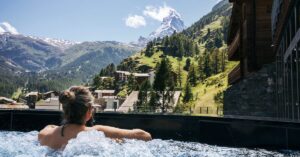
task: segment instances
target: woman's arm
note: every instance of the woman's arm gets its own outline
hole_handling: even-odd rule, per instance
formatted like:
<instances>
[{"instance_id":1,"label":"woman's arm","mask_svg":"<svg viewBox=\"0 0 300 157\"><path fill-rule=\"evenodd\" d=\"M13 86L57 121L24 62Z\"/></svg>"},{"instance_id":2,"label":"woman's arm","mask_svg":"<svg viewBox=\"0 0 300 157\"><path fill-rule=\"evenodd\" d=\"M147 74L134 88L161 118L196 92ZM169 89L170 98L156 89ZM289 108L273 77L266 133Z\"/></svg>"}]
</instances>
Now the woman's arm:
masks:
<instances>
[{"instance_id":1,"label":"woman's arm","mask_svg":"<svg viewBox=\"0 0 300 157\"><path fill-rule=\"evenodd\" d=\"M96 125L92 128L95 128L96 130L104 132L105 136L109 137L110 138L122 138L137 139L141 140L148 141L152 139L150 134L147 132L140 129L135 129L131 130L125 129L121 129L113 127L100 125Z\"/></svg>"}]
</instances>

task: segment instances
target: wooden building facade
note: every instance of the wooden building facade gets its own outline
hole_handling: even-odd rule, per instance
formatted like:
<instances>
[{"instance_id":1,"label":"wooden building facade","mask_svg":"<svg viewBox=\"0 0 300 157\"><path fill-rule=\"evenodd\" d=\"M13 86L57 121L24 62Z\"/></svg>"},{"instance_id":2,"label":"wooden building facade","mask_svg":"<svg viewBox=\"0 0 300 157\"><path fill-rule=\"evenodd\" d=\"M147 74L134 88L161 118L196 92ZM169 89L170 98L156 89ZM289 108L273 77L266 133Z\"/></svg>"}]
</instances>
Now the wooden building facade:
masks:
<instances>
[{"instance_id":1,"label":"wooden building facade","mask_svg":"<svg viewBox=\"0 0 300 157\"><path fill-rule=\"evenodd\" d=\"M272 13L272 29L273 47L276 54L276 69L277 73L276 84L276 98L278 113L278 117L284 119L295 120L299 121L300 119L300 57L300 0L274 0L273 4Z\"/></svg>"},{"instance_id":2,"label":"wooden building facade","mask_svg":"<svg viewBox=\"0 0 300 157\"><path fill-rule=\"evenodd\" d=\"M271 27L271 22L272 0L229 0L233 5L231 18L230 21L229 31L227 43L228 45L228 59L231 61L238 61L241 63L233 69L229 75L229 84L233 84L243 78L247 76L253 72L257 71L265 64L270 63L275 61L275 54L272 50L271 46L272 42Z\"/></svg>"}]
</instances>

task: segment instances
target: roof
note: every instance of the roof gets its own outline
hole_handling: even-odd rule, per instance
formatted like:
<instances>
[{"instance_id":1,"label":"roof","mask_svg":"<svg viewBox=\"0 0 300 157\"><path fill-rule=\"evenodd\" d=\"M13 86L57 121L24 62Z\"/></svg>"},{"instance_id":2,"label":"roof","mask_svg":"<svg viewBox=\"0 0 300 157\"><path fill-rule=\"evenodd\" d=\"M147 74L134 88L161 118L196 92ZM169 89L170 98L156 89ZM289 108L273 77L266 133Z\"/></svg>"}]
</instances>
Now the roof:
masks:
<instances>
[{"instance_id":1,"label":"roof","mask_svg":"<svg viewBox=\"0 0 300 157\"><path fill-rule=\"evenodd\" d=\"M126 75L130 75L131 73L127 71L116 71L116 73L121 73Z\"/></svg>"},{"instance_id":2,"label":"roof","mask_svg":"<svg viewBox=\"0 0 300 157\"><path fill-rule=\"evenodd\" d=\"M33 95L38 96L38 92L29 92L31 93L27 93L25 97L27 97L31 95Z\"/></svg>"},{"instance_id":3,"label":"roof","mask_svg":"<svg viewBox=\"0 0 300 157\"><path fill-rule=\"evenodd\" d=\"M124 112L126 113L130 111L128 110L133 110L133 106L134 104L138 99L138 93L140 92L136 91L131 92L130 94L123 103L117 110L117 112Z\"/></svg>"},{"instance_id":4,"label":"roof","mask_svg":"<svg viewBox=\"0 0 300 157\"><path fill-rule=\"evenodd\" d=\"M148 73L134 73L132 74L136 77L150 77L150 74Z\"/></svg>"},{"instance_id":5,"label":"roof","mask_svg":"<svg viewBox=\"0 0 300 157\"><path fill-rule=\"evenodd\" d=\"M4 104L2 105L0 105L0 108L3 109L28 109L28 106L27 105L17 104L12 105Z\"/></svg>"},{"instance_id":6,"label":"roof","mask_svg":"<svg viewBox=\"0 0 300 157\"><path fill-rule=\"evenodd\" d=\"M95 90L95 93L115 93L115 90Z\"/></svg>"},{"instance_id":7,"label":"roof","mask_svg":"<svg viewBox=\"0 0 300 157\"><path fill-rule=\"evenodd\" d=\"M4 102L6 104L7 103L11 103L15 104L17 102L13 100L5 97L0 97L0 102Z\"/></svg>"},{"instance_id":8,"label":"roof","mask_svg":"<svg viewBox=\"0 0 300 157\"><path fill-rule=\"evenodd\" d=\"M47 94L54 93L54 91L49 91L42 94Z\"/></svg>"}]
</instances>

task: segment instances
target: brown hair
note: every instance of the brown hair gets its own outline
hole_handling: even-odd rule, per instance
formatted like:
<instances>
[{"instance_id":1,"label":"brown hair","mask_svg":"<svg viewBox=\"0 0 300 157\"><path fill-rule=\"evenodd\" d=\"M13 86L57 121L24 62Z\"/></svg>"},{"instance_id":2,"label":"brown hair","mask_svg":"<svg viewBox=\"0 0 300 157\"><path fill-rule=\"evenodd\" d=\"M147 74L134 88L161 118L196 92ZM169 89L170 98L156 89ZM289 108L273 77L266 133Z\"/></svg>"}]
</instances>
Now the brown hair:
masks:
<instances>
[{"instance_id":1,"label":"brown hair","mask_svg":"<svg viewBox=\"0 0 300 157\"><path fill-rule=\"evenodd\" d=\"M59 97L59 102L62 104L64 113L63 117L64 117L66 123L80 124L81 125L85 123L85 116L88 110L91 109L94 99L91 93L88 89L88 88L81 86L74 86L69 89L62 92Z\"/></svg>"}]
</instances>

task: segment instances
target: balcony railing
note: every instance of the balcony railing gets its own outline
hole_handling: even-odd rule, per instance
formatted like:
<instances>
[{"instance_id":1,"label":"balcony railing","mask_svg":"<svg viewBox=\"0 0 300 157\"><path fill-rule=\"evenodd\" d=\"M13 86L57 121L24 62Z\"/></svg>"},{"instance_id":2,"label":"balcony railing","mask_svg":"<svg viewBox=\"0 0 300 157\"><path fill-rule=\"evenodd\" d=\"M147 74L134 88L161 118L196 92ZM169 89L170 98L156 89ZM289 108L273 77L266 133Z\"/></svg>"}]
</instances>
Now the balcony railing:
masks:
<instances>
[{"instance_id":1,"label":"balcony railing","mask_svg":"<svg viewBox=\"0 0 300 157\"><path fill-rule=\"evenodd\" d=\"M238 48L240 44L240 31L237 31L236 35L234 39L228 47L228 59L232 61L238 61L239 59Z\"/></svg>"},{"instance_id":2,"label":"balcony railing","mask_svg":"<svg viewBox=\"0 0 300 157\"><path fill-rule=\"evenodd\" d=\"M239 64L229 73L228 78L228 82L229 84L233 84L238 81L241 77L241 73L240 64Z\"/></svg>"}]
</instances>

